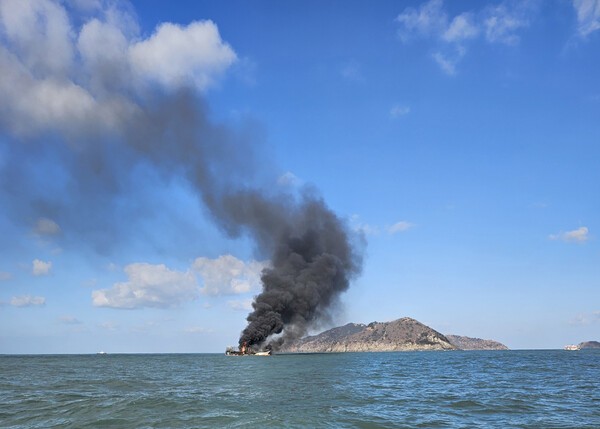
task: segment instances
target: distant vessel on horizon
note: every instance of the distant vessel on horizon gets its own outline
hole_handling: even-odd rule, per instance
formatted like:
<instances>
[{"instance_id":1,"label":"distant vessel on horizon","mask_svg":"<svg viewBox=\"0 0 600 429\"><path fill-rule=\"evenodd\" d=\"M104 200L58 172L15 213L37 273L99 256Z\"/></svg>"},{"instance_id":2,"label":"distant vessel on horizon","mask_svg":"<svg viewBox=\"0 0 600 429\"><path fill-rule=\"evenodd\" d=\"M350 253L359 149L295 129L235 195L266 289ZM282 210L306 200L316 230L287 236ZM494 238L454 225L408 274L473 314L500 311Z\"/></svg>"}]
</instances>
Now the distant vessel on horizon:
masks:
<instances>
[{"instance_id":1,"label":"distant vessel on horizon","mask_svg":"<svg viewBox=\"0 0 600 429\"><path fill-rule=\"evenodd\" d=\"M99 355L105 355L108 353L104 351L100 351L96 353Z\"/></svg>"},{"instance_id":2,"label":"distant vessel on horizon","mask_svg":"<svg viewBox=\"0 0 600 429\"><path fill-rule=\"evenodd\" d=\"M564 346L564 350L569 351L576 351L580 350L580 346L579 345L575 345L571 344L572 345L568 345Z\"/></svg>"}]
</instances>

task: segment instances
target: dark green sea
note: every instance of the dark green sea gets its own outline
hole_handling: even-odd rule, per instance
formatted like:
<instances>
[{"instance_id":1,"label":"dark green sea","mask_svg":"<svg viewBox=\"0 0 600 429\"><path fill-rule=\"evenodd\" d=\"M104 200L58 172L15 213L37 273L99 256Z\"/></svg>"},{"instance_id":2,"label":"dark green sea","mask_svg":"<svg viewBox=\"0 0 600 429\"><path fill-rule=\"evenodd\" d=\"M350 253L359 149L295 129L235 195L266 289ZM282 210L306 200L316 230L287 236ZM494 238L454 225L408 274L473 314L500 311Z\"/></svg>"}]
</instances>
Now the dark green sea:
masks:
<instances>
[{"instance_id":1,"label":"dark green sea","mask_svg":"<svg viewBox=\"0 0 600 429\"><path fill-rule=\"evenodd\" d=\"M216 354L96 355L0 355L0 428L372 428L600 428L600 351L588 350L570 352L558 351L495 351L317 354L276 355L271 357L228 357Z\"/></svg>"}]
</instances>

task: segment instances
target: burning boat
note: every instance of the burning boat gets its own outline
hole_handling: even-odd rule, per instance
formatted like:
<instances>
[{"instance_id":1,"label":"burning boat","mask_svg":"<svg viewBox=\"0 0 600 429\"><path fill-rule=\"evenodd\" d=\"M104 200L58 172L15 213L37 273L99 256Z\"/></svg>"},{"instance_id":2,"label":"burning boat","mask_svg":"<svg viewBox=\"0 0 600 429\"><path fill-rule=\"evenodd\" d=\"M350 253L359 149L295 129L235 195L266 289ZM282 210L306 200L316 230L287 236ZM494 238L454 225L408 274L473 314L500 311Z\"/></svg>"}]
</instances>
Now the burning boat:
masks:
<instances>
[{"instance_id":1,"label":"burning boat","mask_svg":"<svg viewBox=\"0 0 600 429\"><path fill-rule=\"evenodd\" d=\"M256 351L249 347L248 348L245 342L237 349L234 347L227 347L225 354L229 356L271 356L272 352L270 349L260 351Z\"/></svg>"}]
</instances>

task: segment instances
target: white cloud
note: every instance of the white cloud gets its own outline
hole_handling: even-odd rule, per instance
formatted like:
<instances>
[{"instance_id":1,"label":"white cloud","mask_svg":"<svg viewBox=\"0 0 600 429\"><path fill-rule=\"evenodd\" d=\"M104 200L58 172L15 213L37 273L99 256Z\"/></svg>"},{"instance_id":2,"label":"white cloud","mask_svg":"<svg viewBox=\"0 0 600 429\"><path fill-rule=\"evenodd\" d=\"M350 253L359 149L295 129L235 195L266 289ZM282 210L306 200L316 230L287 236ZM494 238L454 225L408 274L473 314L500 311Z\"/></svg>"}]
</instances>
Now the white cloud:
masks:
<instances>
[{"instance_id":1,"label":"white cloud","mask_svg":"<svg viewBox=\"0 0 600 429\"><path fill-rule=\"evenodd\" d=\"M72 31L67 14L64 8L54 2L46 0L27 1L19 0L2 0L0 4L0 27L15 49L21 63L29 70L36 75L54 76L64 76L71 66L73 56Z\"/></svg>"},{"instance_id":2,"label":"white cloud","mask_svg":"<svg viewBox=\"0 0 600 429\"><path fill-rule=\"evenodd\" d=\"M201 92L215 84L219 78L237 59L235 51L221 39L217 26L212 21L197 21L184 26L167 23L159 25L153 35L145 39L139 36L135 16L124 3L79 1L84 7L75 6L76 11L93 15L70 16L63 2L8 0L1 0L0 5L0 82L0 120L15 134L28 136L47 131L58 131L71 138L76 138L78 133L94 131L106 132L120 128L139 111L137 103L148 86L159 86L171 92L187 85Z\"/></svg>"},{"instance_id":3,"label":"white cloud","mask_svg":"<svg viewBox=\"0 0 600 429\"><path fill-rule=\"evenodd\" d=\"M514 46L519 40L518 31L529 25L529 17L534 9L532 1L523 1L519 2L506 0L496 5L484 7L478 11L472 11L464 12L450 18L444 9L443 0L431 0L421 5L418 10L411 7L406 8L396 19L399 24L399 36L402 41L406 42L415 37L430 39L435 42L435 51L432 55L433 59L446 74L453 75L457 73L457 66L467 52L466 46L468 42L482 38L489 43L501 43ZM455 53L449 55L448 50Z\"/></svg>"},{"instance_id":4,"label":"white cloud","mask_svg":"<svg viewBox=\"0 0 600 429\"><path fill-rule=\"evenodd\" d=\"M12 274L8 272L0 271L0 281L6 281L11 279L12 278Z\"/></svg>"},{"instance_id":5,"label":"white cloud","mask_svg":"<svg viewBox=\"0 0 600 429\"><path fill-rule=\"evenodd\" d=\"M238 259L231 255L223 255L215 259L200 257L195 260L193 264L193 269L201 275L203 282L202 293L210 295L235 294L240 294L259 290L261 286L260 276L263 269L267 266L267 262L259 262L255 261L245 262Z\"/></svg>"},{"instance_id":6,"label":"white cloud","mask_svg":"<svg viewBox=\"0 0 600 429\"><path fill-rule=\"evenodd\" d=\"M519 37L516 32L519 29L529 26L528 20L521 10L517 9L509 10L505 3L495 7L490 7L484 12L485 16L483 22L483 26L485 33L486 40L493 43L501 43L509 45L516 45L519 41Z\"/></svg>"},{"instance_id":7,"label":"white cloud","mask_svg":"<svg viewBox=\"0 0 600 429\"><path fill-rule=\"evenodd\" d=\"M415 226L411 223L406 221L399 221L389 227L388 226L388 231L390 234L394 234L407 231Z\"/></svg>"},{"instance_id":8,"label":"white cloud","mask_svg":"<svg viewBox=\"0 0 600 429\"><path fill-rule=\"evenodd\" d=\"M448 42L460 42L464 40L475 38L479 35L480 30L476 24L474 16L472 13L463 13L463 14L456 16L442 35L443 39Z\"/></svg>"},{"instance_id":9,"label":"white cloud","mask_svg":"<svg viewBox=\"0 0 600 429\"><path fill-rule=\"evenodd\" d=\"M241 294L261 289L260 275L268 263L255 261L245 262L240 260L231 255L224 255L214 259L200 257L195 260L190 269L185 272L172 270L162 264L156 265L145 263L138 263L127 265L124 269L129 281L116 283L109 289L93 290L92 295L93 306L131 309L149 307L164 308L175 307L198 298L200 294L213 295ZM196 274L202 278L202 288L198 284Z\"/></svg>"},{"instance_id":10,"label":"white cloud","mask_svg":"<svg viewBox=\"0 0 600 429\"><path fill-rule=\"evenodd\" d=\"M402 105L396 104L390 109L390 116L393 118L399 118L406 115L411 112L410 107Z\"/></svg>"},{"instance_id":11,"label":"white cloud","mask_svg":"<svg viewBox=\"0 0 600 429\"><path fill-rule=\"evenodd\" d=\"M116 283L109 289L96 290L92 292L92 301L94 306L130 309L149 307L162 308L174 307L198 298L199 291L195 277L192 272L181 272L170 270L164 264L156 265L145 263L136 263L126 266L124 270L128 277L128 282Z\"/></svg>"},{"instance_id":12,"label":"white cloud","mask_svg":"<svg viewBox=\"0 0 600 429\"><path fill-rule=\"evenodd\" d=\"M129 42L122 29L117 24L109 22L103 22L97 19L92 19L82 26L77 42L77 49L82 59L82 67L90 77L90 84L92 92L101 93L106 89L118 89L118 87L127 85L126 80L131 78L130 74L128 54ZM103 49L97 49L100 45Z\"/></svg>"},{"instance_id":13,"label":"white cloud","mask_svg":"<svg viewBox=\"0 0 600 429\"><path fill-rule=\"evenodd\" d=\"M466 49L461 46L456 46L455 52L450 55L446 55L439 52L435 52L432 56L436 62L445 73L451 76L456 74L456 66L466 54Z\"/></svg>"},{"instance_id":14,"label":"white cloud","mask_svg":"<svg viewBox=\"0 0 600 429\"><path fill-rule=\"evenodd\" d=\"M415 227L415 224L407 221L399 221L389 226L382 227L365 223L361 221L360 217L357 215L353 215L350 219L350 223L351 227L354 231L361 232L366 235L374 236L378 235L382 232L392 235L403 232L407 231Z\"/></svg>"},{"instance_id":15,"label":"white cloud","mask_svg":"<svg viewBox=\"0 0 600 429\"><path fill-rule=\"evenodd\" d=\"M600 0L573 0L573 6L576 12L578 25L577 28L578 34L584 38L593 32L600 29Z\"/></svg>"},{"instance_id":16,"label":"white cloud","mask_svg":"<svg viewBox=\"0 0 600 429\"><path fill-rule=\"evenodd\" d=\"M167 23L161 24L149 39L133 44L129 49L129 56L133 72L137 77L160 83L166 88L172 89L185 85L192 84L202 91L213 84L215 79L231 65L237 58L235 53L231 47L222 41L216 25L211 21L196 21L184 27L175 24Z\"/></svg>"},{"instance_id":17,"label":"white cloud","mask_svg":"<svg viewBox=\"0 0 600 429\"><path fill-rule=\"evenodd\" d=\"M48 261L49 262L42 261L38 259L35 259L32 263L32 274L35 276L40 276L49 274L50 271L52 267L52 262Z\"/></svg>"},{"instance_id":18,"label":"white cloud","mask_svg":"<svg viewBox=\"0 0 600 429\"><path fill-rule=\"evenodd\" d=\"M11 305L17 307L44 306L46 301L45 297L26 295L21 296L13 296L10 302Z\"/></svg>"},{"instance_id":19,"label":"white cloud","mask_svg":"<svg viewBox=\"0 0 600 429\"><path fill-rule=\"evenodd\" d=\"M61 323L69 325L77 325L82 324L82 321L81 321L75 317L70 315L64 315L58 318Z\"/></svg>"},{"instance_id":20,"label":"white cloud","mask_svg":"<svg viewBox=\"0 0 600 429\"><path fill-rule=\"evenodd\" d=\"M58 3L45 0L33 1L5 0L0 3L0 73L3 77L0 81L0 97L3 101L0 111L0 117L13 132L27 135L49 129L55 129L68 134L81 127L107 122L106 115L110 119L118 118L117 112L113 115L107 114L108 106L99 105L91 94L80 84L84 80L78 64L75 60L74 29L71 25L65 8ZM78 80L70 78L79 74ZM113 125L113 121L108 121L108 125Z\"/></svg>"},{"instance_id":21,"label":"white cloud","mask_svg":"<svg viewBox=\"0 0 600 429\"><path fill-rule=\"evenodd\" d=\"M435 61L445 73L451 76L456 74L456 66L460 58L456 59L451 59L439 52L435 52L432 57Z\"/></svg>"},{"instance_id":22,"label":"white cloud","mask_svg":"<svg viewBox=\"0 0 600 429\"><path fill-rule=\"evenodd\" d=\"M558 240L568 242L583 242L587 241L589 237L588 235L589 231L587 227L583 226L575 230L568 231L550 235L549 238L552 240Z\"/></svg>"},{"instance_id":23,"label":"white cloud","mask_svg":"<svg viewBox=\"0 0 600 429\"><path fill-rule=\"evenodd\" d=\"M3 77L0 81L0 97L6 101L0 109L7 126L15 133L29 135L42 130L56 129L68 135L79 130L81 126L92 125L92 119L101 120L109 126L115 122L110 115L105 119L106 108L98 105L91 95L82 87L64 78L44 76L39 78L34 76L30 70L25 69L15 56L0 45L0 67Z\"/></svg>"},{"instance_id":24,"label":"white cloud","mask_svg":"<svg viewBox=\"0 0 600 429\"><path fill-rule=\"evenodd\" d=\"M253 299L251 298L247 298L249 299L239 300L232 300L227 302L227 304L232 310L247 312L252 310L252 305Z\"/></svg>"},{"instance_id":25,"label":"white cloud","mask_svg":"<svg viewBox=\"0 0 600 429\"><path fill-rule=\"evenodd\" d=\"M418 10L412 7L406 8L403 13L399 14L396 19L401 25L399 32L400 38L406 42L415 34L422 36L429 36L443 32L447 25L447 16L443 9L443 0L430 0L429 2L423 3Z\"/></svg>"},{"instance_id":26,"label":"white cloud","mask_svg":"<svg viewBox=\"0 0 600 429\"><path fill-rule=\"evenodd\" d=\"M50 219L46 218L39 218L36 223L34 229L35 233L39 235L55 235L59 233L60 229L59 225L54 221Z\"/></svg>"}]
</instances>

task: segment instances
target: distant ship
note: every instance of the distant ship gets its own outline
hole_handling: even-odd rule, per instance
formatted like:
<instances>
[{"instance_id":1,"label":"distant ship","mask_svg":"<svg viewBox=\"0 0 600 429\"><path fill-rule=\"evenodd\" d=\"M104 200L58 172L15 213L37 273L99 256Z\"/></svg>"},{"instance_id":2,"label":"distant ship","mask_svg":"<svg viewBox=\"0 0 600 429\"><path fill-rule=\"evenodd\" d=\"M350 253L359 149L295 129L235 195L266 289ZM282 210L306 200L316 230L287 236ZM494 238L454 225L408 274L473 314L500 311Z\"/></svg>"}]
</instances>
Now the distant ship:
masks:
<instances>
[{"instance_id":1,"label":"distant ship","mask_svg":"<svg viewBox=\"0 0 600 429\"><path fill-rule=\"evenodd\" d=\"M96 353L99 355L105 355L108 353L104 351L100 351Z\"/></svg>"},{"instance_id":2,"label":"distant ship","mask_svg":"<svg viewBox=\"0 0 600 429\"><path fill-rule=\"evenodd\" d=\"M580 350L580 346L578 345L571 345L573 344L564 346L564 350L569 351L576 351Z\"/></svg>"}]
</instances>

